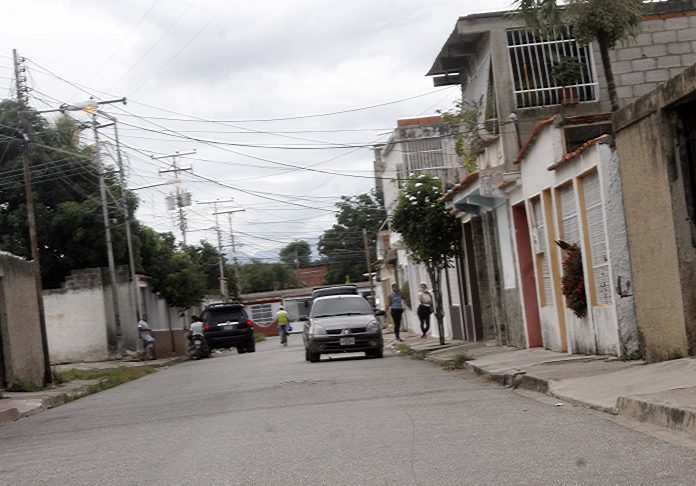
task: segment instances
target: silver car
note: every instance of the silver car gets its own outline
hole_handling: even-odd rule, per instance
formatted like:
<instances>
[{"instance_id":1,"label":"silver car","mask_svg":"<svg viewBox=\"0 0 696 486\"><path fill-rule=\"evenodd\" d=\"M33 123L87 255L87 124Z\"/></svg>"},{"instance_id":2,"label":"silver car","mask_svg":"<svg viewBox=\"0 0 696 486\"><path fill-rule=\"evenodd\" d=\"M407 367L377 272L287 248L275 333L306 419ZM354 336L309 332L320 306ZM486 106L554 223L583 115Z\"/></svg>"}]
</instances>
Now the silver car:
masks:
<instances>
[{"instance_id":1,"label":"silver car","mask_svg":"<svg viewBox=\"0 0 696 486\"><path fill-rule=\"evenodd\" d=\"M374 316L385 314L380 310L374 312L367 300L359 295L333 295L316 298L313 302L309 317L304 318L303 337L306 353L306 360L312 362L319 362L321 354L365 352L366 357L383 358L383 342L381 325Z\"/></svg>"}]
</instances>

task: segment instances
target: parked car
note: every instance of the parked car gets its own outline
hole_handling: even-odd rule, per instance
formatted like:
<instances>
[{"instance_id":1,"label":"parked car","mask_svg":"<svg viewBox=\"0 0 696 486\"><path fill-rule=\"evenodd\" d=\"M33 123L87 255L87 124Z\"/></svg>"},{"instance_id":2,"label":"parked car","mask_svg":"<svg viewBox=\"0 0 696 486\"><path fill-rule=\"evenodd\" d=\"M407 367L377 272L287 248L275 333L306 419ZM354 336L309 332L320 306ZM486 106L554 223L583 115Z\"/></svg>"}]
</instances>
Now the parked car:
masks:
<instances>
[{"instance_id":1,"label":"parked car","mask_svg":"<svg viewBox=\"0 0 696 486\"><path fill-rule=\"evenodd\" d=\"M383 358L383 340L381 326L375 316L384 314L384 311L374 312L367 300L359 295L332 295L315 298L309 317L303 318L303 338L306 354L306 361L315 362L319 361L322 354L365 352L366 357Z\"/></svg>"},{"instance_id":2,"label":"parked car","mask_svg":"<svg viewBox=\"0 0 696 486\"><path fill-rule=\"evenodd\" d=\"M210 349L228 348L235 347L239 353L255 352L255 344L253 323L242 304L234 303L218 303L207 305L201 315L204 336Z\"/></svg>"}]
</instances>

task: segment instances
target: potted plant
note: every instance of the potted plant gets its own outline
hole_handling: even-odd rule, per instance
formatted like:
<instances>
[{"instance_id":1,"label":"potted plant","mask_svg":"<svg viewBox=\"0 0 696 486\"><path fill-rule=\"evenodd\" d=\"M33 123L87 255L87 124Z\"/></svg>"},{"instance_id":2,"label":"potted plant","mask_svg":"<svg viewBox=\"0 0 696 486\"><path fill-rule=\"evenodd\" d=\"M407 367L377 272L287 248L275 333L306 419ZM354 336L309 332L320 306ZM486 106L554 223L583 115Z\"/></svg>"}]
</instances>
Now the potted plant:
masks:
<instances>
[{"instance_id":1,"label":"potted plant","mask_svg":"<svg viewBox=\"0 0 696 486\"><path fill-rule=\"evenodd\" d=\"M579 94L577 84L580 82L582 74L582 65L577 59L564 56L553 64L551 75L555 82L560 86L559 91L559 96L561 104L566 105L573 105L578 103L579 99Z\"/></svg>"}]
</instances>

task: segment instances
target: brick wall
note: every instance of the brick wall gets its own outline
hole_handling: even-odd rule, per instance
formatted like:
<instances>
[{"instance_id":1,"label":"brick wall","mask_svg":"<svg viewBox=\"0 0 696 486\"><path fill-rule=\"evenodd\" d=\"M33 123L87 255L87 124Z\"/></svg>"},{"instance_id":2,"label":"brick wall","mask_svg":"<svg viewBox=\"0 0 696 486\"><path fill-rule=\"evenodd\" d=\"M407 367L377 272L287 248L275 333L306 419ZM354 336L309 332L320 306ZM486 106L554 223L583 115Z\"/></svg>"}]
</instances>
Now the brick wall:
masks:
<instances>
[{"instance_id":1,"label":"brick wall","mask_svg":"<svg viewBox=\"0 0 696 486\"><path fill-rule=\"evenodd\" d=\"M642 24L640 32L635 40L623 46L619 45L611 54L612 62L618 94L624 104L631 102L655 89L658 85L679 74L686 68L696 63L696 12L681 13L649 16ZM597 56L597 63L601 62Z\"/></svg>"}]
</instances>

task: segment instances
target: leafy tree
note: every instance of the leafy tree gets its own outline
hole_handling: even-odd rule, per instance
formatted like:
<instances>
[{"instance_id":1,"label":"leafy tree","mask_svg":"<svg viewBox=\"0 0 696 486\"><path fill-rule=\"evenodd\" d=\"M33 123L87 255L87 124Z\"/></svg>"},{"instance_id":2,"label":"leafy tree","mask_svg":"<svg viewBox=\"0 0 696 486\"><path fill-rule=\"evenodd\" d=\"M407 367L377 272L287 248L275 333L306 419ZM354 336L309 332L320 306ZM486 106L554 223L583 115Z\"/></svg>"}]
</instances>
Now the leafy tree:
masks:
<instances>
[{"instance_id":1,"label":"leafy tree","mask_svg":"<svg viewBox=\"0 0 696 486\"><path fill-rule=\"evenodd\" d=\"M220 292L219 277L220 279L219 260L219 252L213 245L205 241L200 241L200 245L188 245L184 247L184 250L205 275L206 295L218 295ZM229 294L238 300L238 288L233 267L227 263L223 263L223 274L227 278Z\"/></svg>"},{"instance_id":2,"label":"leafy tree","mask_svg":"<svg viewBox=\"0 0 696 486\"><path fill-rule=\"evenodd\" d=\"M567 11L569 21L579 42L586 44L596 40L598 44L607 81L612 110L616 112L619 108L618 97L609 52L620 42L631 39L637 34L644 11L644 0L568 0L565 7ZM529 26L538 29L547 36L551 33L551 27L561 24L561 13L557 0L515 0L515 4Z\"/></svg>"},{"instance_id":3,"label":"leafy tree","mask_svg":"<svg viewBox=\"0 0 696 486\"><path fill-rule=\"evenodd\" d=\"M363 229L367 229L368 245L371 260L375 258L376 239L379 228L387 217L383 204L382 194L371 192L353 196L342 196L341 201L336 204L339 210L336 216L337 222L321 236L318 245L318 252L325 257L325 261L329 266L329 271L326 278L328 284L343 283L347 281L357 282L366 280L362 275L366 272L363 236Z\"/></svg>"},{"instance_id":4,"label":"leafy tree","mask_svg":"<svg viewBox=\"0 0 696 486\"><path fill-rule=\"evenodd\" d=\"M294 241L280 250L280 258L283 263L292 267L298 266L299 267L306 267L310 265L311 261L311 248L308 242L304 241Z\"/></svg>"},{"instance_id":5,"label":"leafy tree","mask_svg":"<svg viewBox=\"0 0 696 486\"><path fill-rule=\"evenodd\" d=\"M298 287L299 285L296 274L292 268L282 263L267 263L252 259L251 262L242 265L240 269L240 278L243 283L244 292L258 292L279 290Z\"/></svg>"},{"instance_id":6,"label":"leafy tree","mask_svg":"<svg viewBox=\"0 0 696 486\"><path fill-rule=\"evenodd\" d=\"M74 121L60 117L53 126L36 112L28 111L25 115L29 129L30 142L28 155L32 177L38 241L44 287L51 288L59 286L72 269L107 266L105 239L99 192L97 167L92 147L78 147L78 129ZM31 259L27 222L26 201L22 169L22 136L19 127L16 101L0 100L0 188L0 249ZM117 223L112 232L115 257L118 262L128 261L124 227ZM110 192L119 198L123 192L114 173L108 170L104 176ZM110 204L109 213L112 220L120 220L122 215L116 204ZM132 194L127 194L133 208L138 205Z\"/></svg>"},{"instance_id":7,"label":"leafy tree","mask_svg":"<svg viewBox=\"0 0 696 486\"><path fill-rule=\"evenodd\" d=\"M449 267L450 261L459 251L461 229L457 219L450 215L441 199L443 195L441 179L425 174L410 177L400 194L398 202L391 219L391 228L402 235L403 241L415 262L424 264L431 281L435 307L435 312L440 338L440 343L444 345L444 311L442 301L442 272Z\"/></svg>"},{"instance_id":8,"label":"leafy tree","mask_svg":"<svg viewBox=\"0 0 696 486\"><path fill-rule=\"evenodd\" d=\"M153 290L166 300L170 306L185 309L198 304L203 300L207 290L206 277L203 267L189 253L177 249L174 236L170 233L158 233L151 228L140 225L137 230L139 245L138 271L150 276Z\"/></svg>"}]
</instances>

